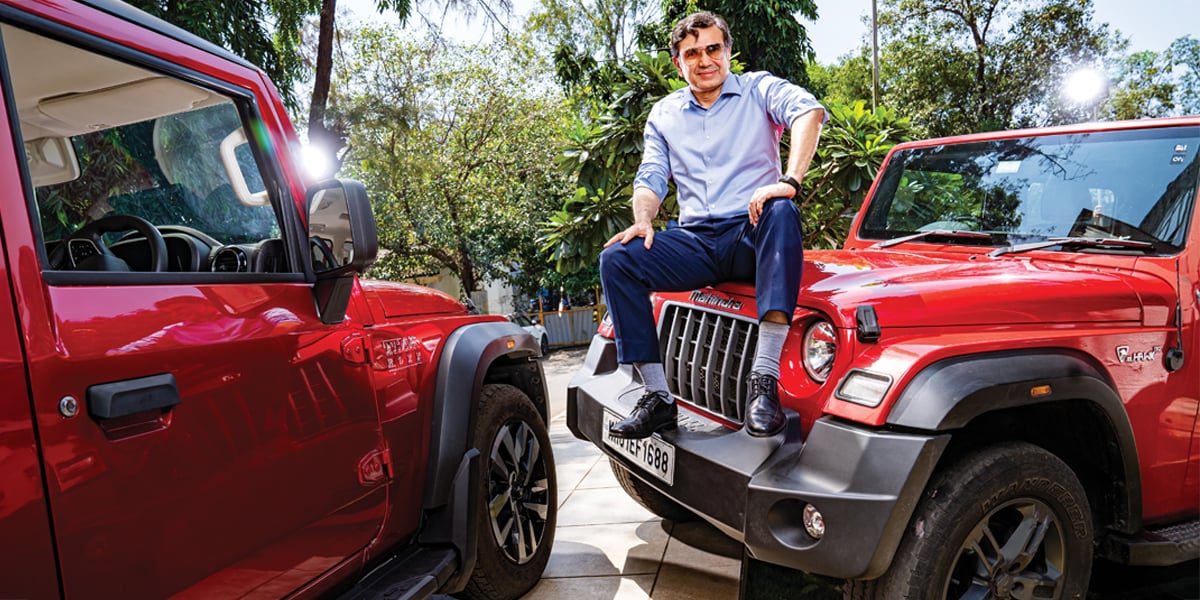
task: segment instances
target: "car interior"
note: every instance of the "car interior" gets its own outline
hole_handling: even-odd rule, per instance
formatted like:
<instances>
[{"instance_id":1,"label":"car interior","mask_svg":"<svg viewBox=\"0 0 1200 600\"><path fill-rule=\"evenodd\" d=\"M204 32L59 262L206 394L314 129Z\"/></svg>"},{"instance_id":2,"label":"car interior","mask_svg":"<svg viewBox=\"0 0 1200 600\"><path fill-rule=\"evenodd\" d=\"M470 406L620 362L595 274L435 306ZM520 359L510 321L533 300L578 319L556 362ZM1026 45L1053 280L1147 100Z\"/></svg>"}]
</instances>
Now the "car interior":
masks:
<instances>
[{"instance_id":1,"label":"car interior","mask_svg":"<svg viewBox=\"0 0 1200 600\"><path fill-rule=\"evenodd\" d=\"M123 271L255 273L293 272L258 161L247 138L239 98L30 31L4 23L0 28L8 63L7 75L15 103L45 251L45 271Z\"/></svg>"}]
</instances>

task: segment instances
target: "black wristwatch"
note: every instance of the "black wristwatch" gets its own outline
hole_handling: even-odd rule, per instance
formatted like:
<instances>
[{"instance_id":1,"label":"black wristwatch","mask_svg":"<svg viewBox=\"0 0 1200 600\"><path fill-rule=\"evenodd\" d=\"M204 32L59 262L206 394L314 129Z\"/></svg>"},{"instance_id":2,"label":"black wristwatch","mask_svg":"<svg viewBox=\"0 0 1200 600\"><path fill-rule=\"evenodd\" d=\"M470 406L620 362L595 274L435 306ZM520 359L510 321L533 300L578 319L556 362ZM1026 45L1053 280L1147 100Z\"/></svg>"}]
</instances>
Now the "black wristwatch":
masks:
<instances>
[{"instance_id":1,"label":"black wristwatch","mask_svg":"<svg viewBox=\"0 0 1200 600\"><path fill-rule=\"evenodd\" d=\"M801 185L796 179L789 175L784 174L778 181L782 183L786 183L794 188L797 195L799 194L801 189Z\"/></svg>"}]
</instances>

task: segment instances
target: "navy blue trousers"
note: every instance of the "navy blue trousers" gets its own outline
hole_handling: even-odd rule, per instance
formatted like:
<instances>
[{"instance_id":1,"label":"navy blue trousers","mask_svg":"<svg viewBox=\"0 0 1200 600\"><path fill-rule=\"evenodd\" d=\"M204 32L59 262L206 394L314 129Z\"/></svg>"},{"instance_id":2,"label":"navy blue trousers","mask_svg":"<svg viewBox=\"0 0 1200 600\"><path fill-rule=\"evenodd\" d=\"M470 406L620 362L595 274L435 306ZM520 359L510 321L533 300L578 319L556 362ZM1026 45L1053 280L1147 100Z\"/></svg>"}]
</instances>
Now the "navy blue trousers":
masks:
<instances>
[{"instance_id":1,"label":"navy blue trousers","mask_svg":"<svg viewBox=\"0 0 1200 600\"><path fill-rule=\"evenodd\" d=\"M748 215L670 228L655 234L651 248L646 251L643 238L636 238L625 244L614 244L603 251L600 258L600 275L606 302L614 324L619 363L662 362L650 298L652 291L673 292L686 291L726 281L755 282L759 321L770 311L781 311L790 322L796 305L803 263L802 228L799 211L790 199L778 198L767 202L756 226L751 226Z\"/></svg>"}]
</instances>

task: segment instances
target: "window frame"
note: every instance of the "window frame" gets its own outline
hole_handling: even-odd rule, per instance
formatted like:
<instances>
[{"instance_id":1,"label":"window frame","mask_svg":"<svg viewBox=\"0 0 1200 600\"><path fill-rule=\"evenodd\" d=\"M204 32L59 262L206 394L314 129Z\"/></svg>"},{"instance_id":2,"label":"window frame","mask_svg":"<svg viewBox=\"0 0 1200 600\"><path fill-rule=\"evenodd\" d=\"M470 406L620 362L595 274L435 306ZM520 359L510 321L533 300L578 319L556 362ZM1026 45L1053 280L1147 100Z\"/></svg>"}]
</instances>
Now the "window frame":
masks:
<instances>
[{"instance_id":1,"label":"window frame","mask_svg":"<svg viewBox=\"0 0 1200 600\"><path fill-rule=\"evenodd\" d=\"M0 31L0 58L4 67L0 72L0 91L4 94L6 113L22 178L21 184L42 278L46 284L54 286L104 286L247 283L292 283L311 282L311 267L305 265L300 240L307 240L296 206L295 199L277 157L267 152L253 135L248 135L248 144L261 173L284 244L289 273L240 272L236 273L212 272L83 271L53 270L49 268L39 210L27 162L19 159L24 156L24 143L10 75L8 50ZM22 12L13 7L0 5L0 23L27 31L76 48L218 93L231 100L247 133L267 125L258 108L259 97L252 90L168 61L155 55L131 48L38 16Z\"/></svg>"}]
</instances>

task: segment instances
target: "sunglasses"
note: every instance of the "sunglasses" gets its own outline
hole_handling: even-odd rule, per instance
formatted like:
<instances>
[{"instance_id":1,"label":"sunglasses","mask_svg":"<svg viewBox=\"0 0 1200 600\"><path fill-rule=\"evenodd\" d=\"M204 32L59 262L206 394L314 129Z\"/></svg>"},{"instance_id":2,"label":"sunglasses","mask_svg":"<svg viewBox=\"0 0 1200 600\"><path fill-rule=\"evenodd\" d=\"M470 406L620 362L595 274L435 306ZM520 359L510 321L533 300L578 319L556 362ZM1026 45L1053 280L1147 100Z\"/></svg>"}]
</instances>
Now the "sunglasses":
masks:
<instances>
[{"instance_id":1,"label":"sunglasses","mask_svg":"<svg viewBox=\"0 0 1200 600\"><path fill-rule=\"evenodd\" d=\"M701 47L692 47L682 52L682 56L685 61L690 63L698 61L702 53L706 55L711 59L715 60L721 57L725 49L724 43L714 43Z\"/></svg>"}]
</instances>

